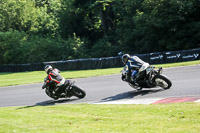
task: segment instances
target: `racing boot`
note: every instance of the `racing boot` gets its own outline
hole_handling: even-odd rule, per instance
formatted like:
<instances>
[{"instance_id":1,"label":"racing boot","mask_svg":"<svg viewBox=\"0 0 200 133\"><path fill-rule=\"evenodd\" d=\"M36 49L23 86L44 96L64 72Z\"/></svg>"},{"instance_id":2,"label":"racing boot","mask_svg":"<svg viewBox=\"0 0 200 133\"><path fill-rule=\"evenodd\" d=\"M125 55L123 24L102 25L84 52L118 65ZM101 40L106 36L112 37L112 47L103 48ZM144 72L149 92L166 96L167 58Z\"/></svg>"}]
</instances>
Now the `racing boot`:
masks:
<instances>
[{"instance_id":1,"label":"racing boot","mask_svg":"<svg viewBox=\"0 0 200 133\"><path fill-rule=\"evenodd\" d=\"M136 84L134 85L139 86L139 83L138 85L136 77L134 78L135 77L131 77L131 83Z\"/></svg>"}]
</instances>

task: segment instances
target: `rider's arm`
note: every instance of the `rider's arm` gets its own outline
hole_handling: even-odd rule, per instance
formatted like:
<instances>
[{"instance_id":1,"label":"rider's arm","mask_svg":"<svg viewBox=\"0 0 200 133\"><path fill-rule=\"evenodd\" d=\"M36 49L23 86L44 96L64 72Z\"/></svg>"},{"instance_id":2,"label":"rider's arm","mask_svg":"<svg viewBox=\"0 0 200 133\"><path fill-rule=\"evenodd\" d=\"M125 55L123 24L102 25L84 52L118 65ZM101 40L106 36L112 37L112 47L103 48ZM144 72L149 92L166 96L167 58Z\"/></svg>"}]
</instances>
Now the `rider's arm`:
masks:
<instances>
[{"instance_id":1,"label":"rider's arm","mask_svg":"<svg viewBox=\"0 0 200 133\"><path fill-rule=\"evenodd\" d=\"M141 64L142 64L146 63L137 56L133 56L132 58L137 62Z\"/></svg>"},{"instance_id":2,"label":"rider's arm","mask_svg":"<svg viewBox=\"0 0 200 133\"><path fill-rule=\"evenodd\" d=\"M61 71L56 68L53 70L58 73L61 73L59 72Z\"/></svg>"}]
</instances>

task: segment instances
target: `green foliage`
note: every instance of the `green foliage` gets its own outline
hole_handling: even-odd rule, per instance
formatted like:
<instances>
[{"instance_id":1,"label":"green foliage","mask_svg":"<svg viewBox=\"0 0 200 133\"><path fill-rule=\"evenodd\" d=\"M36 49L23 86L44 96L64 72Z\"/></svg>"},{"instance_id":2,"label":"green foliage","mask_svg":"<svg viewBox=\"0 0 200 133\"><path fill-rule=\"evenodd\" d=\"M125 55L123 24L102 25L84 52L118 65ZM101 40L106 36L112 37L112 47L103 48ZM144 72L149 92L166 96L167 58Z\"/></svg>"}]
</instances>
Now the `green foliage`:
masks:
<instances>
[{"instance_id":1,"label":"green foliage","mask_svg":"<svg viewBox=\"0 0 200 133\"><path fill-rule=\"evenodd\" d=\"M117 55L117 52L121 50L120 49L119 46L113 44L112 42L115 42L112 39L112 37L107 36L103 38L98 40L94 45L91 50L91 53L92 57L108 57L113 55Z\"/></svg>"},{"instance_id":2,"label":"green foliage","mask_svg":"<svg viewBox=\"0 0 200 133\"><path fill-rule=\"evenodd\" d=\"M54 33L55 34L58 27L57 17L56 13L60 8L60 4L59 0L54 0L48 1L52 3L48 7L46 3L41 7L36 6L35 2L31 0L9 0L1 2L0 7L0 25L1 23L0 31L7 31L11 29L28 32L31 33L53 34ZM51 12L48 11L51 10Z\"/></svg>"},{"instance_id":3,"label":"green foliage","mask_svg":"<svg viewBox=\"0 0 200 133\"><path fill-rule=\"evenodd\" d=\"M165 0L159 1L161 0L145 0L142 4L143 10L139 10L135 17L135 23L136 27L134 31L136 35L137 33L136 47L139 48L138 51L142 51L145 50L145 52L158 51L173 50L177 50L193 48L198 47L200 40L195 36L199 34L198 26L199 28L199 18L195 14L200 11L200 8L196 8L197 0Z\"/></svg>"},{"instance_id":4,"label":"green foliage","mask_svg":"<svg viewBox=\"0 0 200 133\"><path fill-rule=\"evenodd\" d=\"M34 35L28 36L29 35L24 32L14 31L10 30L12 31L4 32L0 32L0 50L2 51L0 54L1 59L0 63L2 64L15 63L13 64L20 63L28 63L26 62L32 63L49 61L58 60L62 60L73 59L71 58L77 54L78 54L78 50L80 46L84 43L80 40L81 39L76 37L70 38L67 39L69 40L64 40L60 37L55 38L47 37L42 37L38 35Z\"/></svg>"},{"instance_id":5,"label":"green foliage","mask_svg":"<svg viewBox=\"0 0 200 133\"><path fill-rule=\"evenodd\" d=\"M184 50L185 49L198 48L200 45L200 16L200 0L86 0L88 1L80 0L0 0L0 48L3 52L0 53L0 64L37 62L57 60L62 60L78 58L83 58L109 56L116 56L119 51L122 51L130 53L142 53L162 51Z\"/></svg>"},{"instance_id":6,"label":"green foliage","mask_svg":"<svg viewBox=\"0 0 200 133\"><path fill-rule=\"evenodd\" d=\"M25 57L26 57L26 54L27 48L23 42L27 39L27 36L25 32L22 32L10 30L11 31L4 32L0 32L0 62L1 64L16 63L23 63L23 61L27 61Z\"/></svg>"},{"instance_id":7,"label":"green foliage","mask_svg":"<svg viewBox=\"0 0 200 133\"><path fill-rule=\"evenodd\" d=\"M117 1L115 2L113 7L113 11L115 15L115 24L114 24L116 28L115 31L116 39L117 37L115 44L116 42L119 46L120 45L122 51L133 53L134 52L138 52L136 45L136 42L138 38L138 34L133 30L135 30L137 25L135 23L135 17L137 14L138 10L142 10L142 4L143 0L126 0L122 1ZM139 29L140 31L138 32L142 32L143 29ZM138 24L140 24L139 22Z\"/></svg>"}]
</instances>

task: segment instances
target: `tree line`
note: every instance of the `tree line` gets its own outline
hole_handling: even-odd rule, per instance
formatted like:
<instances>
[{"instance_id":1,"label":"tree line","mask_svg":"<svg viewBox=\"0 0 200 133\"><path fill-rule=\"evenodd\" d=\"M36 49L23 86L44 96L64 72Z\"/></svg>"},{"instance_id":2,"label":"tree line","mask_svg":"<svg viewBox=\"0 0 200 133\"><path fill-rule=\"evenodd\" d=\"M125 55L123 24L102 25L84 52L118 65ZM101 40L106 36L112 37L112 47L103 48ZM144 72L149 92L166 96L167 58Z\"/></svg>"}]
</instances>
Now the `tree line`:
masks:
<instances>
[{"instance_id":1,"label":"tree line","mask_svg":"<svg viewBox=\"0 0 200 133\"><path fill-rule=\"evenodd\" d=\"M9 64L30 63L81 58L88 58L101 57L116 56L118 52L122 51L125 53L136 54L163 51L169 51L182 50L200 47L200 0L0 0L0 64Z\"/></svg>"}]
</instances>

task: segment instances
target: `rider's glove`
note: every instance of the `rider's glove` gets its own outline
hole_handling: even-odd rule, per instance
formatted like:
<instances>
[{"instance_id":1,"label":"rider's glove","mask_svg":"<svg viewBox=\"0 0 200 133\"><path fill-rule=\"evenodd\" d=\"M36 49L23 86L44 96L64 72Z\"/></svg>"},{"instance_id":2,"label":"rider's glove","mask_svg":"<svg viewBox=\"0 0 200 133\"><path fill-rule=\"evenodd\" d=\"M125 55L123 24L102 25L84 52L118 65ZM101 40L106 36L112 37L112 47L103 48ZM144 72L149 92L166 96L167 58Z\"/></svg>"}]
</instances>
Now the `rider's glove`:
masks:
<instances>
[{"instance_id":1,"label":"rider's glove","mask_svg":"<svg viewBox=\"0 0 200 133\"><path fill-rule=\"evenodd\" d=\"M43 84L42 88L43 90L46 86L46 84Z\"/></svg>"}]
</instances>

